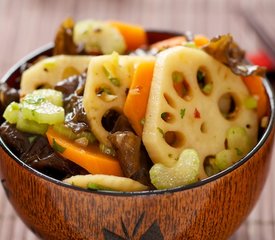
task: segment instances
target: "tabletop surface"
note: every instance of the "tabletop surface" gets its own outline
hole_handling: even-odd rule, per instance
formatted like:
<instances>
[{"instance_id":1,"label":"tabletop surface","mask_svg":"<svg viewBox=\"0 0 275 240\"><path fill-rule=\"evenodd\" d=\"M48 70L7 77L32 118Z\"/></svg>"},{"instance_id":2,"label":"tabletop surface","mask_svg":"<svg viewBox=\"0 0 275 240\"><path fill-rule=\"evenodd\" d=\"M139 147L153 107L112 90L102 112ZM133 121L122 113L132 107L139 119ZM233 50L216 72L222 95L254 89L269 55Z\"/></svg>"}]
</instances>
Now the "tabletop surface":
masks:
<instances>
[{"instance_id":1,"label":"tabletop surface","mask_svg":"<svg viewBox=\"0 0 275 240\"><path fill-rule=\"evenodd\" d=\"M275 0L269 0L227 0L121 0L33 0L0 0L0 77L15 63L22 57L33 50L52 41L56 30L61 21L70 15L76 20L91 18L96 19L116 19L143 25L148 29L171 30L179 31L190 30L195 33L201 33L210 36L226 33L231 33L244 49L251 53L255 52L263 46L253 30L249 28L241 13L241 9L250 8L260 19L266 16L266 26L274 28L275 16L271 13L275 11ZM247 219L230 239L235 240L275 240L275 209L274 205L275 195L275 161L271 165L270 173L258 203ZM37 239L16 214L7 200L2 187L0 187L0 240L32 240ZM273 158L275 158L275 147L273 147Z\"/></svg>"}]
</instances>

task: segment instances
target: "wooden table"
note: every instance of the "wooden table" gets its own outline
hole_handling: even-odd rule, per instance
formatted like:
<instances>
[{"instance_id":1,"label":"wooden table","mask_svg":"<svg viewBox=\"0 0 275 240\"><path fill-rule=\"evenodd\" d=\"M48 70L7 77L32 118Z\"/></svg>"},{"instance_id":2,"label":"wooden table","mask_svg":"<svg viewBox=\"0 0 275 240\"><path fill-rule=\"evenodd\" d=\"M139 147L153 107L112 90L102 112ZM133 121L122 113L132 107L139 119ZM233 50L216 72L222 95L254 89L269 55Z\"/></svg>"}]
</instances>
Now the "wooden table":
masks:
<instances>
[{"instance_id":1,"label":"wooden table","mask_svg":"<svg viewBox=\"0 0 275 240\"><path fill-rule=\"evenodd\" d=\"M215 0L142 0L53 0L0 0L0 72L1 76L17 61L26 54L40 46L52 41L57 27L64 18L71 16L77 20L89 18L98 19L117 19L140 24L149 29L172 30L180 31L187 30L197 33L201 33L211 36L230 32L244 49L250 52L256 52L261 46L254 32L250 30L240 13L240 8L252 7L258 14L275 12L275 0L261 0L259 4L258 0L241 0L237 1ZM275 180L275 163L273 162L270 170L270 174L260 199L257 205L247 220L234 235L231 239L252 240L270 240L275 239L275 208L273 203L275 199L275 192L274 188ZM15 213L5 196L2 187L0 187L0 240L30 240L36 238L25 226Z\"/></svg>"}]
</instances>

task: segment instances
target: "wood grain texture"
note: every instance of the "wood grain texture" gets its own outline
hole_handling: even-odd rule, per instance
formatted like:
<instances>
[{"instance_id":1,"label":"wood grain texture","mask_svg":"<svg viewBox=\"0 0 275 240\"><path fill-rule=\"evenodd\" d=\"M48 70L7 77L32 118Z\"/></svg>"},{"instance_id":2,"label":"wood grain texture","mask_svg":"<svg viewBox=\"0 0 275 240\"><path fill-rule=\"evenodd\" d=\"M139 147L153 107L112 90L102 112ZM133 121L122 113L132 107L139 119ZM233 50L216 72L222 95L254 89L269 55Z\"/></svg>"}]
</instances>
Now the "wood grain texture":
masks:
<instances>
[{"instance_id":1,"label":"wood grain texture","mask_svg":"<svg viewBox=\"0 0 275 240\"><path fill-rule=\"evenodd\" d=\"M149 237L158 235L160 239L174 240L189 239L221 240L226 239L230 236L248 215L256 202L263 187L270 165L271 158L270 154L273 143L273 138L271 134L262 148L252 156L250 160L232 172L216 180L195 188L183 191L168 192L163 194L117 196L108 194L100 194L71 189L46 180L30 171L14 160L1 148L0 153L1 158L0 165L0 172L1 182L8 198L19 215L30 229L43 239L108 239L113 240L119 236L128 240L127 235L133 239L153 239Z\"/></svg>"},{"instance_id":2,"label":"wood grain texture","mask_svg":"<svg viewBox=\"0 0 275 240\"><path fill-rule=\"evenodd\" d=\"M31 51L51 41L58 25L66 16L71 16L77 19L93 18L98 19L118 19L141 24L150 29L172 30L179 31L187 29L210 36L229 32L233 34L242 47L251 52L256 51L261 45L253 31L249 29L237 10L241 7L250 7L257 10L255 16L265 18L263 12L269 13L268 23L274 22L275 4L273 0L242 0L238 1L216 0L149 0L78 0L46 0L0 0L0 72L1 76L17 61ZM256 240L260 239L269 240L275 239L275 209L273 205L275 197L274 187L275 179L275 165L273 160L270 169L270 175L259 202L247 220L230 239L237 240ZM29 231L18 217L7 200L1 186L0 191L0 239L11 240L36 240L37 238ZM275 154L275 147L273 147L273 155Z\"/></svg>"}]
</instances>

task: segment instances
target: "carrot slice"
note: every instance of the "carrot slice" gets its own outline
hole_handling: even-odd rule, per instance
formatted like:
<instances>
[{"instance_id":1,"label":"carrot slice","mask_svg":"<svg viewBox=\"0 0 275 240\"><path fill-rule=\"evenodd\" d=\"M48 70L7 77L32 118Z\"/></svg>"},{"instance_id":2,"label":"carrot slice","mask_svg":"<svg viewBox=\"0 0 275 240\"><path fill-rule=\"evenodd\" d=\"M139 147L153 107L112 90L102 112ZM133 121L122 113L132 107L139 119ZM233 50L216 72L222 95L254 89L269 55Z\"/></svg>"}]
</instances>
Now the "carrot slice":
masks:
<instances>
[{"instance_id":1,"label":"carrot slice","mask_svg":"<svg viewBox=\"0 0 275 240\"><path fill-rule=\"evenodd\" d=\"M127 47L128 50L134 50L142 46L147 44L147 40L146 31L141 26L137 25L124 23L125 22L115 21L112 20L108 22L114 27L118 29L123 36L125 40Z\"/></svg>"},{"instance_id":2,"label":"carrot slice","mask_svg":"<svg viewBox=\"0 0 275 240\"><path fill-rule=\"evenodd\" d=\"M208 42L209 44L209 39L203 35L198 34L194 36L194 42L197 47L200 47L207 44Z\"/></svg>"},{"instance_id":3,"label":"carrot slice","mask_svg":"<svg viewBox=\"0 0 275 240\"><path fill-rule=\"evenodd\" d=\"M172 37L165 40L161 41L155 43L150 46L151 49L162 50L172 47L182 45L186 42L186 38L183 36L174 36L176 37Z\"/></svg>"},{"instance_id":4,"label":"carrot slice","mask_svg":"<svg viewBox=\"0 0 275 240\"><path fill-rule=\"evenodd\" d=\"M133 78L124 106L123 112L128 119L138 136L142 136L143 126L142 120L144 120L151 84L151 82L153 77L154 65L156 63L152 62L144 62L139 64L136 69Z\"/></svg>"},{"instance_id":5,"label":"carrot slice","mask_svg":"<svg viewBox=\"0 0 275 240\"><path fill-rule=\"evenodd\" d=\"M123 174L119 162L115 159L101 152L100 151L97 145L93 145L86 147L82 147L58 134L50 127L49 127L46 133L46 135L51 146L56 150L57 150L59 154L65 158L74 162L85 169L90 173L95 174L103 174L119 176L123 176Z\"/></svg>"},{"instance_id":6,"label":"carrot slice","mask_svg":"<svg viewBox=\"0 0 275 240\"><path fill-rule=\"evenodd\" d=\"M262 118L267 113L268 107L268 97L267 97L265 89L262 82L262 78L258 76L249 76L247 77L243 77L243 80L249 91L252 95L256 96L258 100L257 103L257 113L259 118Z\"/></svg>"}]
</instances>

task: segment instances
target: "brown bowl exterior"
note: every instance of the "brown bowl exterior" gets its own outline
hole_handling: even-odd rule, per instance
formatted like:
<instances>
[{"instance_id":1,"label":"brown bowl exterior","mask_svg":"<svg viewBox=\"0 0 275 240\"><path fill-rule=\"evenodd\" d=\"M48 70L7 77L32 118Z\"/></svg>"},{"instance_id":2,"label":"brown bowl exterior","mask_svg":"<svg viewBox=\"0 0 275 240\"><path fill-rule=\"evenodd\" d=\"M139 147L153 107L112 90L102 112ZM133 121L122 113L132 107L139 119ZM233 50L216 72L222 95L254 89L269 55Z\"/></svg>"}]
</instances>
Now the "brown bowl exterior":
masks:
<instances>
[{"instance_id":1,"label":"brown bowl exterior","mask_svg":"<svg viewBox=\"0 0 275 240\"><path fill-rule=\"evenodd\" d=\"M274 131L274 100L270 85L266 84L271 104L271 118L268 129L261 140L249 155L234 166L217 175L188 187L171 190L135 193L118 193L99 191L91 192L63 184L40 173L28 167L14 156L2 141L0 151L0 177L7 196L16 211L29 228L43 239L89 239L96 240L100 239L111 240L124 239L159 240L205 239L218 240L227 239L240 225L251 211L257 200L264 185L270 165ZM18 74L19 69L17 65L4 79L12 83ZM50 53L49 47L38 53ZM29 56L26 60L30 61L35 56Z\"/></svg>"},{"instance_id":2,"label":"brown bowl exterior","mask_svg":"<svg viewBox=\"0 0 275 240\"><path fill-rule=\"evenodd\" d=\"M104 239L108 240L123 239L165 239L169 240L196 239L222 240L228 238L239 226L247 216L257 201L267 176L271 158L270 154L273 140L272 133L261 148L246 162L233 171L215 180L193 188L180 191L168 191L163 193L147 194L124 194L92 193L64 186L48 180L29 170L15 161L8 153L1 148L0 175L3 186L10 201L21 218L35 233L43 239Z\"/></svg>"}]
</instances>

